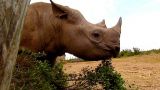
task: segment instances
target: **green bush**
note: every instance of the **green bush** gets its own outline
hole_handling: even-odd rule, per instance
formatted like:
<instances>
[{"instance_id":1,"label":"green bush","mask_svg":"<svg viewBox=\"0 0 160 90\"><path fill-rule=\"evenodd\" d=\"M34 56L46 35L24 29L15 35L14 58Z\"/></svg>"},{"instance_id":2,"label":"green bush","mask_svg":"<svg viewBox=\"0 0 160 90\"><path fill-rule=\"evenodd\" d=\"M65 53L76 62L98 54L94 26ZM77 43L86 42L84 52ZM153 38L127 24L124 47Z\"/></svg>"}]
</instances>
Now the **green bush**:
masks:
<instances>
[{"instance_id":1,"label":"green bush","mask_svg":"<svg viewBox=\"0 0 160 90\"><path fill-rule=\"evenodd\" d=\"M104 89L107 90L125 90L124 83L124 81L119 73L115 71L112 67L108 67L104 65L101 65L97 67L96 70L95 75L96 73L97 77L102 81L98 83L101 83Z\"/></svg>"},{"instance_id":2,"label":"green bush","mask_svg":"<svg viewBox=\"0 0 160 90\"><path fill-rule=\"evenodd\" d=\"M76 75L72 74L74 75L70 75L70 77L77 78L77 79L72 88L73 89L80 90L84 89L89 90L95 90L93 89L97 88L99 89L100 87L98 88L98 86L102 86L103 89L106 90L126 90L124 83L125 83L125 82L119 73L114 70L113 67L109 67L103 64L101 64L96 68L94 70L88 67L83 69L82 71L83 73L76 77Z\"/></svg>"},{"instance_id":3,"label":"green bush","mask_svg":"<svg viewBox=\"0 0 160 90\"><path fill-rule=\"evenodd\" d=\"M23 50L25 51L20 51L18 56L17 63L15 69L13 73L13 76L10 89L13 90L60 90L64 89L67 85L66 79L67 81L67 75L62 71L63 67L63 65L62 63L58 63L52 67L50 66L46 60L40 61L42 59L46 58L45 57L45 54L39 53L33 53L29 51L25 50L27 51ZM39 60L37 59L41 59Z\"/></svg>"},{"instance_id":4,"label":"green bush","mask_svg":"<svg viewBox=\"0 0 160 90\"><path fill-rule=\"evenodd\" d=\"M143 53L144 52L139 50L141 49L137 48L133 48L133 50L129 49L123 50L119 53L119 57L127 57L137 55L142 55Z\"/></svg>"},{"instance_id":5,"label":"green bush","mask_svg":"<svg viewBox=\"0 0 160 90\"><path fill-rule=\"evenodd\" d=\"M122 50L119 54L119 57L123 57L132 56L134 55L132 51L133 50L127 49L126 50Z\"/></svg>"}]
</instances>

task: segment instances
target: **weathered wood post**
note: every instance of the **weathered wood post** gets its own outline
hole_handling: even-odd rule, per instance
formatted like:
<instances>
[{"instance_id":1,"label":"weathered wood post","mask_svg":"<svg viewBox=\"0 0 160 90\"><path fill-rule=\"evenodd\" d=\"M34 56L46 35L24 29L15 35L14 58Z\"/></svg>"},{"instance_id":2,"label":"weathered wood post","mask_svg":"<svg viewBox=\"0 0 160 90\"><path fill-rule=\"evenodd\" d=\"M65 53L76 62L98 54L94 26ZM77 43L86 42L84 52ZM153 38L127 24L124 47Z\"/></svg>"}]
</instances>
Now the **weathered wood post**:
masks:
<instances>
[{"instance_id":1,"label":"weathered wood post","mask_svg":"<svg viewBox=\"0 0 160 90\"><path fill-rule=\"evenodd\" d=\"M24 18L26 13L27 8L28 4L29 6L30 0L0 0L0 90L9 90L12 74L12 72L14 68L16 61L17 54L19 46L20 39L20 35L23 25Z\"/></svg>"}]
</instances>

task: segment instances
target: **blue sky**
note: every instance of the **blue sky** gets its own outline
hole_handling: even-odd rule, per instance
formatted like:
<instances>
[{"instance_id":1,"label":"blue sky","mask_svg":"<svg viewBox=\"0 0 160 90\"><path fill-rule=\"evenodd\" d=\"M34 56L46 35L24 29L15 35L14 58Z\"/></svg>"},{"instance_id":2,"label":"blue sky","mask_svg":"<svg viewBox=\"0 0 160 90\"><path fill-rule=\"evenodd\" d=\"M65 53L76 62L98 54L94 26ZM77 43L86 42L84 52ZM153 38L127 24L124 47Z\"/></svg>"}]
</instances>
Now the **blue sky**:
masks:
<instances>
[{"instance_id":1,"label":"blue sky","mask_svg":"<svg viewBox=\"0 0 160 90\"><path fill-rule=\"evenodd\" d=\"M119 17L121 16L123 20L122 28L121 41L121 50L124 49L130 49L134 47L135 47L139 48L143 50L154 49L160 48L160 4L160 0L54 0L54 2L77 9L84 15L87 20L93 23L95 23L99 22L103 19L105 19L108 27L111 27L115 25ZM45 2L49 2L49 0L31 0L31 3L36 2L42 1Z\"/></svg>"}]
</instances>

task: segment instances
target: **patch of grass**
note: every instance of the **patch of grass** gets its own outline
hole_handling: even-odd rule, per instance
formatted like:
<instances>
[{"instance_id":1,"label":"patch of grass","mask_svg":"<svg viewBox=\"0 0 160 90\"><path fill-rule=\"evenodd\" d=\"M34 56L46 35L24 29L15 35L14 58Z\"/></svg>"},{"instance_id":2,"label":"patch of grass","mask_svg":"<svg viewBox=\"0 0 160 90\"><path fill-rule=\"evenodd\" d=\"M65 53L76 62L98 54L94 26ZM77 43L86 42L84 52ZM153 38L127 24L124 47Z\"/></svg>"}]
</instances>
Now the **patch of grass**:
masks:
<instances>
[{"instance_id":1,"label":"patch of grass","mask_svg":"<svg viewBox=\"0 0 160 90\"><path fill-rule=\"evenodd\" d=\"M138 48L134 48L132 49L127 49L123 50L120 52L118 57L120 58L121 57L126 57L138 55L147 55L152 53L156 53L156 54L160 53L160 49L154 49L146 51L142 51Z\"/></svg>"}]
</instances>

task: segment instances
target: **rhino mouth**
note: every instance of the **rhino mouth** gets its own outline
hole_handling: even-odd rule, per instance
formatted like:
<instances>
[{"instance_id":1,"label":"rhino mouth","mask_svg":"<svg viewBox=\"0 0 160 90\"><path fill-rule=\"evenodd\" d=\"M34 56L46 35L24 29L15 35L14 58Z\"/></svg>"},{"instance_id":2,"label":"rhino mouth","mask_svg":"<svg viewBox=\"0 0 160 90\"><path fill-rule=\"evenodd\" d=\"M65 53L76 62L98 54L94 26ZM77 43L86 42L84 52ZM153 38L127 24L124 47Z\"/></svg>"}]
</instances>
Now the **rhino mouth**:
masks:
<instances>
[{"instance_id":1,"label":"rhino mouth","mask_svg":"<svg viewBox=\"0 0 160 90\"><path fill-rule=\"evenodd\" d=\"M96 43L96 46L101 49L105 51L106 52L104 56L102 56L106 59L109 59L113 57L115 58L116 57L119 55L120 48L118 47L114 47L117 45L108 45L104 43Z\"/></svg>"}]
</instances>

